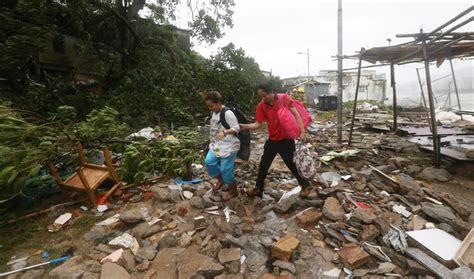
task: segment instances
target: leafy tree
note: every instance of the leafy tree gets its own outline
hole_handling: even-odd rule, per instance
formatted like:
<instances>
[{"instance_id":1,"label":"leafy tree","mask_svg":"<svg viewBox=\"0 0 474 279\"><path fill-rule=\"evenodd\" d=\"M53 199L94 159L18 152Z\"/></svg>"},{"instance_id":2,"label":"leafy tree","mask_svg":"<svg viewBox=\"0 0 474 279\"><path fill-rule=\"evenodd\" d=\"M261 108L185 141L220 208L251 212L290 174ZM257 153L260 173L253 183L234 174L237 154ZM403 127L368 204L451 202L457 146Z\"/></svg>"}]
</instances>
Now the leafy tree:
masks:
<instances>
[{"instance_id":1,"label":"leafy tree","mask_svg":"<svg viewBox=\"0 0 474 279\"><path fill-rule=\"evenodd\" d=\"M230 44L222 48L219 53L210 59L211 69L207 77L209 81L209 87L217 90L224 94L224 102L228 105L236 106L244 111L251 112L258 100L256 97L256 85L264 78L258 65L253 58L246 56L245 51L241 48L236 48L234 44Z\"/></svg>"}]
</instances>

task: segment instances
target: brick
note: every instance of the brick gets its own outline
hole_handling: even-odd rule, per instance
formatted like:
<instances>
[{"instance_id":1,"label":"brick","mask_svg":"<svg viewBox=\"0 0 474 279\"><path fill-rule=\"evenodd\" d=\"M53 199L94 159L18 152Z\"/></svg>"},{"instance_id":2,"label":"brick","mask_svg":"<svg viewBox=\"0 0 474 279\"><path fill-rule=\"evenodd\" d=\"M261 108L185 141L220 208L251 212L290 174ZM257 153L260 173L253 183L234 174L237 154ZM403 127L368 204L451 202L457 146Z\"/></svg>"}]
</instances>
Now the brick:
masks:
<instances>
[{"instance_id":1,"label":"brick","mask_svg":"<svg viewBox=\"0 0 474 279\"><path fill-rule=\"evenodd\" d=\"M321 212L315 209L310 209L297 216L296 219L299 225L302 227L308 228L309 227L313 227L322 219L323 215Z\"/></svg>"},{"instance_id":2,"label":"brick","mask_svg":"<svg viewBox=\"0 0 474 279\"><path fill-rule=\"evenodd\" d=\"M355 244L348 244L350 245L343 246L338 252L338 254L344 264L352 268L357 268L367 263L370 258L370 255L362 249L362 248Z\"/></svg>"},{"instance_id":3,"label":"brick","mask_svg":"<svg viewBox=\"0 0 474 279\"><path fill-rule=\"evenodd\" d=\"M285 261L289 261L291 257L294 250L298 248L299 244L299 240L297 239L292 235L288 234L289 235L286 235L282 238L272 245L271 249L272 257Z\"/></svg>"}]
</instances>

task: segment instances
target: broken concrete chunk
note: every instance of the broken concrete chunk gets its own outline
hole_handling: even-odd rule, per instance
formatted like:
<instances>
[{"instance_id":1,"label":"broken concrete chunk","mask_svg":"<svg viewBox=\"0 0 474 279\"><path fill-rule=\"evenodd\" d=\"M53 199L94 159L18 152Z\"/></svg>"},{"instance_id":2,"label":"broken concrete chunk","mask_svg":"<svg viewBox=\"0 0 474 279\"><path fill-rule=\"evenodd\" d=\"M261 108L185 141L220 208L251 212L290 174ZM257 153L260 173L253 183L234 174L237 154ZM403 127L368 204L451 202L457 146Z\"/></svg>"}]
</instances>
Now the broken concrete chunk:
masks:
<instances>
[{"instance_id":1,"label":"broken concrete chunk","mask_svg":"<svg viewBox=\"0 0 474 279\"><path fill-rule=\"evenodd\" d=\"M144 219L140 210L136 209L134 209L121 213L119 218L121 222L132 224L138 223L142 221L144 221Z\"/></svg>"},{"instance_id":2,"label":"broken concrete chunk","mask_svg":"<svg viewBox=\"0 0 474 279\"><path fill-rule=\"evenodd\" d=\"M122 258L122 255L124 251L122 248L120 248L109 255L105 257L101 260L101 263L110 262L116 263L117 262Z\"/></svg>"},{"instance_id":3,"label":"broken concrete chunk","mask_svg":"<svg viewBox=\"0 0 474 279\"><path fill-rule=\"evenodd\" d=\"M239 260L240 262L241 250L240 248L231 248L229 249L223 249L219 252L218 257L220 263L223 264L229 263L234 261Z\"/></svg>"},{"instance_id":4,"label":"broken concrete chunk","mask_svg":"<svg viewBox=\"0 0 474 279\"><path fill-rule=\"evenodd\" d=\"M411 191L419 192L421 191L421 187L420 182L419 182L415 180L411 177L407 175L403 174L398 174L400 175L395 176L395 179L398 183L402 194L405 194Z\"/></svg>"},{"instance_id":5,"label":"broken concrete chunk","mask_svg":"<svg viewBox=\"0 0 474 279\"><path fill-rule=\"evenodd\" d=\"M208 207L209 207L209 203L205 201L205 199L201 197L197 196L195 196L191 198L190 203L191 206L197 209L204 209Z\"/></svg>"},{"instance_id":6,"label":"broken concrete chunk","mask_svg":"<svg viewBox=\"0 0 474 279\"><path fill-rule=\"evenodd\" d=\"M373 210L365 208L355 208L352 214L352 218L353 218L363 223L368 224L372 223L375 219L376 217L373 212Z\"/></svg>"},{"instance_id":7,"label":"broken concrete chunk","mask_svg":"<svg viewBox=\"0 0 474 279\"><path fill-rule=\"evenodd\" d=\"M357 268L363 265L369 261L370 257L370 255L362 249L362 248L355 244L349 244L345 246L344 246L337 252L341 259L343 263L351 268Z\"/></svg>"},{"instance_id":8,"label":"broken concrete chunk","mask_svg":"<svg viewBox=\"0 0 474 279\"><path fill-rule=\"evenodd\" d=\"M425 253L418 249L414 248L407 248L405 251L406 254L412 258L432 272L434 273L441 278L452 278L452 272L446 267L427 255Z\"/></svg>"},{"instance_id":9,"label":"broken concrete chunk","mask_svg":"<svg viewBox=\"0 0 474 279\"><path fill-rule=\"evenodd\" d=\"M295 217L299 225L306 228L311 227L313 227L322 219L323 215L319 210L313 208L305 211L301 214Z\"/></svg>"},{"instance_id":10,"label":"broken concrete chunk","mask_svg":"<svg viewBox=\"0 0 474 279\"><path fill-rule=\"evenodd\" d=\"M150 261L146 260L143 260L140 264L136 266L136 269L141 272L143 272L149 269L150 265Z\"/></svg>"},{"instance_id":11,"label":"broken concrete chunk","mask_svg":"<svg viewBox=\"0 0 474 279\"><path fill-rule=\"evenodd\" d=\"M43 269L39 269L35 270L29 270L22 275L20 279L42 279L45 272L45 270ZM83 277L81 278L84 278L84 274ZM9 279L9 277L6 278Z\"/></svg>"},{"instance_id":12,"label":"broken concrete chunk","mask_svg":"<svg viewBox=\"0 0 474 279\"><path fill-rule=\"evenodd\" d=\"M417 177L424 180L429 181L434 181L447 182L451 180L452 176L448 171L444 169L440 169L433 167L428 167L424 169L423 170L423 171L419 173Z\"/></svg>"},{"instance_id":13,"label":"broken concrete chunk","mask_svg":"<svg viewBox=\"0 0 474 279\"><path fill-rule=\"evenodd\" d=\"M409 230L420 230L424 228L427 221L423 218L417 215L413 215L407 226Z\"/></svg>"},{"instance_id":14,"label":"broken concrete chunk","mask_svg":"<svg viewBox=\"0 0 474 279\"><path fill-rule=\"evenodd\" d=\"M364 228L361 234L361 239L365 241L372 241L381 234L380 233L380 232L376 226L372 224L364 226Z\"/></svg>"},{"instance_id":15,"label":"broken concrete chunk","mask_svg":"<svg viewBox=\"0 0 474 279\"><path fill-rule=\"evenodd\" d=\"M168 234L163 235L158 242L158 247L160 250L164 248L175 247L178 245L178 241L176 236L170 233L166 233Z\"/></svg>"},{"instance_id":16,"label":"broken concrete chunk","mask_svg":"<svg viewBox=\"0 0 474 279\"><path fill-rule=\"evenodd\" d=\"M75 256L49 272L49 278L54 279L61 279L65 278L64 275L67 274L68 278L78 279L82 276L85 271L83 260L82 256Z\"/></svg>"},{"instance_id":17,"label":"broken concrete chunk","mask_svg":"<svg viewBox=\"0 0 474 279\"><path fill-rule=\"evenodd\" d=\"M287 270L293 274L297 273L296 272L296 267L293 263L285 261L280 260L277 260L271 264L275 267L279 267L280 269Z\"/></svg>"},{"instance_id":18,"label":"broken concrete chunk","mask_svg":"<svg viewBox=\"0 0 474 279\"><path fill-rule=\"evenodd\" d=\"M158 254L153 261L149 270L150 274L152 269L156 271L154 272L160 274L160 277L163 278L178 279L177 260L177 255L182 250L179 248L164 248L166 249L160 250ZM158 278L157 276L149 278Z\"/></svg>"},{"instance_id":19,"label":"broken concrete chunk","mask_svg":"<svg viewBox=\"0 0 474 279\"><path fill-rule=\"evenodd\" d=\"M192 240L192 238L188 233L184 233L179 240L179 246L184 248L187 247L191 244Z\"/></svg>"},{"instance_id":20,"label":"broken concrete chunk","mask_svg":"<svg viewBox=\"0 0 474 279\"><path fill-rule=\"evenodd\" d=\"M121 266L114 263L112 263L108 262L108 263L103 264L100 278L103 279L108 279L112 278L117 279L128 279L131 277L125 269Z\"/></svg>"},{"instance_id":21,"label":"broken concrete chunk","mask_svg":"<svg viewBox=\"0 0 474 279\"><path fill-rule=\"evenodd\" d=\"M382 263L380 263L378 268L377 271L379 273L383 273L381 274L387 273L391 273L394 269L395 271L396 266L392 263L386 262Z\"/></svg>"},{"instance_id":22,"label":"broken concrete chunk","mask_svg":"<svg viewBox=\"0 0 474 279\"><path fill-rule=\"evenodd\" d=\"M120 236L115 238L108 243L109 245L117 247L125 248L129 248L135 254L136 254L139 248L139 244L137 240L134 237L127 233L125 233Z\"/></svg>"},{"instance_id":23,"label":"broken concrete chunk","mask_svg":"<svg viewBox=\"0 0 474 279\"><path fill-rule=\"evenodd\" d=\"M196 275L199 274L204 277L212 278L218 275L223 272L224 268L219 264L214 264L213 259L189 250L184 250L177 256L178 260L177 262L178 276L180 278L195 278Z\"/></svg>"},{"instance_id":24,"label":"broken concrete chunk","mask_svg":"<svg viewBox=\"0 0 474 279\"><path fill-rule=\"evenodd\" d=\"M293 236L288 234L273 244L271 248L271 252L272 256L278 259L285 261L289 261L291 257L294 250L298 248L299 244L299 240L297 239Z\"/></svg>"},{"instance_id":25,"label":"broken concrete chunk","mask_svg":"<svg viewBox=\"0 0 474 279\"><path fill-rule=\"evenodd\" d=\"M412 161L406 158L400 157L393 157L389 159L389 163L390 161L396 168L400 169L405 167L409 165L410 165L411 162Z\"/></svg>"},{"instance_id":26,"label":"broken concrete chunk","mask_svg":"<svg viewBox=\"0 0 474 279\"><path fill-rule=\"evenodd\" d=\"M195 230L200 229L202 229L206 224L206 220L204 216L199 216L194 218L194 228Z\"/></svg>"},{"instance_id":27,"label":"broken concrete chunk","mask_svg":"<svg viewBox=\"0 0 474 279\"><path fill-rule=\"evenodd\" d=\"M326 199L326 200L323 207L323 214L328 218L334 221L341 221L345 219L345 213L340 204L337 198L331 197L330 197Z\"/></svg>"},{"instance_id":28,"label":"broken concrete chunk","mask_svg":"<svg viewBox=\"0 0 474 279\"><path fill-rule=\"evenodd\" d=\"M216 258L222 248L222 246L219 240L215 239L211 241L205 246L200 250L200 253L204 255L212 258Z\"/></svg>"},{"instance_id":29,"label":"broken concrete chunk","mask_svg":"<svg viewBox=\"0 0 474 279\"><path fill-rule=\"evenodd\" d=\"M150 261L154 259L157 253L157 251L154 247L150 246L146 247L144 247L139 249L136 255L136 257L140 258L143 260L141 261L146 260Z\"/></svg>"},{"instance_id":30,"label":"broken concrete chunk","mask_svg":"<svg viewBox=\"0 0 474 279\"><path fill-rule=\"evenodd\" d=\"M283 213L287 212L290 208L301 200L298 194L295 194L285 198L282 197L280 201L276 204L275 209L275 211L279 213Z\"/></svg>"},{"instance_id":31,"label":"broken concrete chunk","mask_svg":"<svg viewBox=\"0 0 474 279\"><path fill-rule=\"evenodd\" d=\"M474 278L474 273L469 267L465 266L461 267L459 267L453 270L453 275L452 279L462 279L467 278L471 279Z\"/></svg>"},{"instance_id":32,"label":"broken concrete chunk","mask_svg":"<svg viewBox=\"0 0 474 279\"><path fill-rule=\"evenodd\" d=\"M469 217L471 213L464 204L463 204L458 200L451 195L447 193L443 193L440 195L443 201L445 202L457 212L461 217L464 221L468 221Z\"/></svg>"},{"instance_id":33,"label":"broken concrete chunk","mask_svg":"<svg viewBox=\"0 0 474 279\"><path fill-rule=\"evenodd\" d=\"M422 276L433 275L431 272L417 262L413 260L407 258L407 263L409 274L414 275L420 275Z\"/></svg>"},{"instance_id":34,"label":"broken concrete chunk","mask_svg":"<svg viewBox=\"0 0 474 279\"><path fill-rule=\"evenodd\" d=\"M390 229L390 224L392 224L398 227L400 227L403 223L403 221L401 217L398 213L392 212L384 212L378 216L377 217L374 222L375 222L380 229L382 234L386 234Z\"/></svg>"},{"instance_id":35,"label":"broken concrete chunk","mask_svg":"<svg viewBox=\"0 0 474 279\"><path fill-rule=\"evenodd\" d=\"M463 221L458 219L453 213L453 211L449 207L442 205L435 204L428 202L422 202L421 204L423 212L435 220L441 223L446 223L453 226L456 229L461 229L466 230L471 229L469 225Z\"/></svg>"}]
</instances>

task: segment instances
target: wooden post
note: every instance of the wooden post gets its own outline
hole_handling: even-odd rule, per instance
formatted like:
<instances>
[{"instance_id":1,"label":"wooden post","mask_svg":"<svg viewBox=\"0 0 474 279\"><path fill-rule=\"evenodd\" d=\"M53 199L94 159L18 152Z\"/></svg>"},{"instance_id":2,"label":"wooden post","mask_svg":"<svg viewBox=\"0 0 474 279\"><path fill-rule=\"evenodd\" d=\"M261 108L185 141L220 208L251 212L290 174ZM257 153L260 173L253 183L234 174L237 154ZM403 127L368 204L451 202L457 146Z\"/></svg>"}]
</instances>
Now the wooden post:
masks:
<instances>
[{"instance_id":1,"label":"wooden post","mask_svg":"<svg viewBox=\"0 0 474 279\"><path fill-rule=\"evenodd\" d=\"M452 63L452 59L449 59L452 75L456 96L457 97L458 109L461 110L461 106L459 96L457 84L455 75ZM463 115L461 113L461 119L463 119ZM449 97L450 99L450 96Z\"/></svg>"},{"instance_id":2,"label":"wooden post","mask_svg":"<svg viewBox=\"0 0 474 279\"><path fill-rule=\"evenodd\" d=\"M358 95L359 89L360 79L361 73L361 69L363 50L364 50L362 47L359 56L358 72L357 77L356 88L354 102L351 121L349 137L349 145L351 145L352 141L352 137L354 124L357 106Z\"/></svg>"},{"instance_id":3,"label":"wooden post","mask_svg":"<svg viewBox=\"0 0 474 279\"><path fill-rule=\"evenodd\" d=\"M398 117L397 108L397 104L396 87L395 76L394 63L392 63L390 64L391 74L391 85L393 92L393 131L397 132L397 115Z\"/></svg>"},{"instance_id":4,"label":"wooden post","mask_svg":"<svg viewBox=\"0 0 474 279\"><path fill-rule=\"evenodd\" d=\"M428 113L426 101L423 88L423 84L422 84L418 68L416 68L416 70L418 78L421 94L424 107L427 115L427 119L429 124L430 132L432 129L430 119L429 113Z\"/></svg>"},{"instance_id":5,"label":"wooden post","mask_svg":"<svg viewBox=\"0 0 474 279\"><path fill-rule=\"evenodd\" d=\"M435 166L438 167L440 166L440 150L438 144L438 135L437 130L436 115L434 105L434 100L431 82L429 59L426 43L426 38L424 33L420 32L420 36L422 37L423 52L423 56L425 67L426 80L427 86L430 109L430 117L432 129L432 133L433 147L435 158Z\"/></svg>"}]
</instances>

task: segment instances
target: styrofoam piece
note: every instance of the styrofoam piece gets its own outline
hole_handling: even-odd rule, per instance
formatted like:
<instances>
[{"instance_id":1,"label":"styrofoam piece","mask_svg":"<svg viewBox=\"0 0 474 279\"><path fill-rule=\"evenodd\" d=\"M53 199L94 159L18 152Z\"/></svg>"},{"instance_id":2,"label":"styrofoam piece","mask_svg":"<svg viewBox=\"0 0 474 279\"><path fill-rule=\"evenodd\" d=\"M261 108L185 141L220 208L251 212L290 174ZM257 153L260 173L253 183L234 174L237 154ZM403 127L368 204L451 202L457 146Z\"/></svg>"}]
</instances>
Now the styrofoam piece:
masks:
<instances>
[{"instance_id":1,"label":"styrofoam piece","mask_svg":"<svg viewBox=\"0 0 474 279\"><path fill-rule=\"evenodd\" d=\"M435 228L433 229L428 229L413 231L406 232L408 236L415 240L420 244L425 247L445 261L450 261L454 259L456 253L461 246L461 241L450 234L440 229Z\"/></svg>"},{"instance_id":2,"label":"styrofoam piece","mask_svg":"<svg viewBox=\"0 0 474 279\"><path fill-rule=\"evenodd\" d=\"M72 217L72 214L70 213L65 213L61 215L55 220L54 224L63 225L69 221Z\"/></svg>"}]
</instances>

